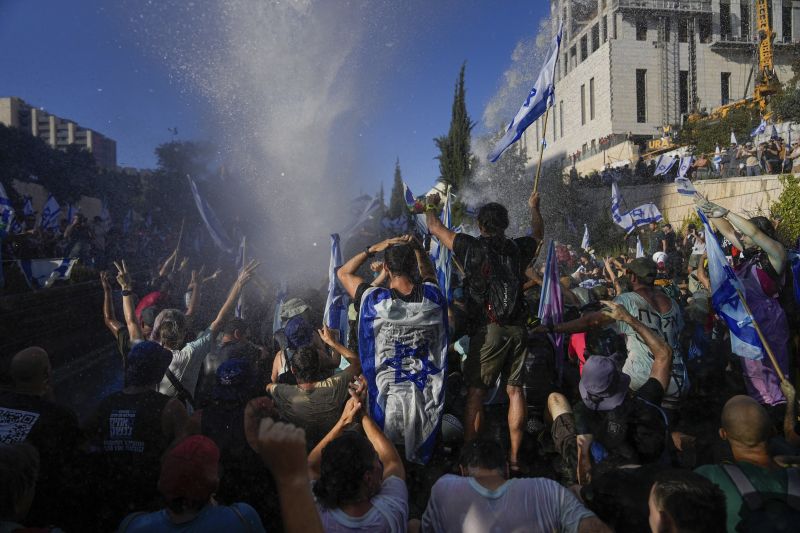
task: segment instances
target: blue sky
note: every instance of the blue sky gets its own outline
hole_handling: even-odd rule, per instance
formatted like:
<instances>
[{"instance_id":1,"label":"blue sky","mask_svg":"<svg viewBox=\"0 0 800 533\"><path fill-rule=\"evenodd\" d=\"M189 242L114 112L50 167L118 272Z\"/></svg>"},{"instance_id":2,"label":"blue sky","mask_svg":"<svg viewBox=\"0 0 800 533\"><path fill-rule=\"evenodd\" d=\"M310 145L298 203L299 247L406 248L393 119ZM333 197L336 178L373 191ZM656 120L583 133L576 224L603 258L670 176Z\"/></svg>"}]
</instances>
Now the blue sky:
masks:
<instances>
[{"instance_id":1,"label":"blue sky","mask_svg":"<svg viewBox=\"0 0 800 533\"><path fill-rule=\"evenodd\" d=\"M153 147L172 138L168 128L178 127L179 139L204 139L215 125L204 111L212 104L200 90L176 76L151 43L142 44L141 33L135 35L136 11L147 7L131 7L133 1L0 0L0 49L7 51L0 56L0 96L16 96L116 139L120 166L154 167ZM361 134L350 141L357 144L359 184L367 193L376 190L381 179L389 191L396 156L400 158L405 179L416 190L423 191L439 173L433 137L447 132L455 79L462 61L467 61L467 109L478 124L476 131L483 132L482 113L487 103L498 90L517 42L534 36L541 18L549 12L549 1L467 1L443 0L432 2L411 1L402 8L391 7L383 16L393 31L389 64L369 66L371 99L360 112ZM514 111L529 89L521 88L518 102L509 103Z\"/></svg>"}]
</instances>

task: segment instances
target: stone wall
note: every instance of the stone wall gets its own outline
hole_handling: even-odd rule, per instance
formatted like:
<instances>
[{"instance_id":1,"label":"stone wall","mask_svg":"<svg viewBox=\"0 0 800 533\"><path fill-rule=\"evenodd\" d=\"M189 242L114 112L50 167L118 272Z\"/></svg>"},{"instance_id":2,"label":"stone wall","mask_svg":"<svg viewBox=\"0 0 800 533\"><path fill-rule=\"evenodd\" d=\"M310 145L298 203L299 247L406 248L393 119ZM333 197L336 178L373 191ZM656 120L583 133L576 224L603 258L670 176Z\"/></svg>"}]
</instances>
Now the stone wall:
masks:
<instances>
[{"instance_id":1,"label":"stone wall","mask_svg":"<svg viewBox=\"0 0 800 533\"><path fill-rule=\"evenodd\" d=\"M779 197L783 188L777 176L762 176L758 177L700 180L693 182L698 191L712 201L737 213L749 216L768 215L770 207ZM621 187L620 192L624 199L623 209L630 209L647 202L655 202L667 220L678 225L695 211L692 197L677 194L675 185L670 183ZM607 195L595 194L586 195L594 201L599 209L610 210L610 191Z\"/></svg>"}]
</instances>

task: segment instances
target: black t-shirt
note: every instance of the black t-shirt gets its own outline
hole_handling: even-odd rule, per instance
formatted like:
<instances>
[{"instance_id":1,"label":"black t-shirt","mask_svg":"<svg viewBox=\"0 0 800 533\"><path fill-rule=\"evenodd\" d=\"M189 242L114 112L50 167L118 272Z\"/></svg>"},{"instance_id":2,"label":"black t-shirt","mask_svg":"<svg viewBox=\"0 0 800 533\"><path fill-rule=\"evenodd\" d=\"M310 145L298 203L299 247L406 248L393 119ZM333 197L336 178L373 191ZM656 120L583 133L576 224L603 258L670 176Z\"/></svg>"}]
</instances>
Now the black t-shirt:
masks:
<instances>
[{"instance_id":1,"label":"black t-shirt","mask_svg":"<svg viewBox=\"0 0 800 533\"><path fill-rule=\"evenodd\" d=\"M665 394L662 385L654 378L649 378L638 391L630 393L619 407L609 411L593 411L582 402L578 402L574 407L577 434L590 434L605 448L607 455L603 462L616 466L627 464L643 464L656 462L664 451L667 427L665 415L659 407Z\"/></svg>"},{"instance_id":2,"label":"black t-shirt","mask_svg":"<svg viewBox=\"0 0 800 533\"><path fill-rule=\"evenodd\" d=\"M674 232L670 232L668 233L664 233L663 240L667 241L666 242L666 251L667 253L676 251L676 237Z\"/></svg>"},{"instance_id":3,"label":"black t-shirt","mask_svg":"<svg viewBox=\"0 0 800 533\"><path fill-rule=\"evenodd\" d=\"M529 236L512 239L501 237L474 237L467 234L460 233L455 235L453 250L455 257L465 269L465 288L471 296L468 301L468 313L472 321L479 320L485 320L485 302L478 301L485 290L485 274L481 271L484 264L484 255L488 245L489 253L509 255L518 254L518 260L519 270L518 275L520 287L515 318L523 318L523 297L522 286L526 280L525 272L530 263L535 259L539 241Z\"/></svg>"},{"instance_id":4,"label":"black t-shirt","mask_svg":"<svg viewBox=\"0 0 800 533\"><path fill-rule=\"evenodd\" d=\"M438 286L437 280L431 279L424 279L422 282L415 285L411 293L404 295L392 289L392 299L399 299L409 303L418 303L423 301L423 283L431 283ZM354 305L358 313L360 309L361 300L365 291L372 287L370 283L364 282L357 287L354 298Z\"/></svg>"}]
</instances>

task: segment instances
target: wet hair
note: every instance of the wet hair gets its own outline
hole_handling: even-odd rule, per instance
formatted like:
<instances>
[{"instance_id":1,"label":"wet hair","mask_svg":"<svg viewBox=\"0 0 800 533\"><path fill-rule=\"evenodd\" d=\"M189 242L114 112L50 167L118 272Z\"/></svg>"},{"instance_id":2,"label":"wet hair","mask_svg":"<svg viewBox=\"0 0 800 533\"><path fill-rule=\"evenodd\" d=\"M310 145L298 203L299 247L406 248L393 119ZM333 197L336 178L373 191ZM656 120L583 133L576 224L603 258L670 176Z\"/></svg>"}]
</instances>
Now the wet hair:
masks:
<instances>
[{"instance_id":1,"label":"wet hair","mask_svg":"<svg viewBox=\"0 0 800 533\"><path fill-rule=\"evenodd\" d=\"M492 235L501 234L509 227L509 217L507 209L499 203L492 202L484 205L480 208L477 217L477 222L487 233Z\"/></svg>"},{"instance_id":2,"label":"wet hair","mask_svg":"<svg viewBox=\"0 0 800 533\"><path fill-rule=\"evenodd\" d=\"M315 346L307 344L298 348L296 352L292 357L290 363L292 371L297 378L307 383L315 381L320 377L320 367L319 354Z\"/></svg>"},{"instance_id":3,"label":"wet hair","mask_svg":"<svg viewBox=\"0 0 800 533\"><path fill-rule=\"evenodd\" d=\"M652 490L654 502L659 511L666 512L674 522L678 531L690 533L725 533L727 520L725 495L719 487L704 477L689 470L671 469L657 473Z\"/></svg>"},{"instance_id":4,"label":"wet hair","mask_svg":"<svg viewBox=\"0 0 800 533\"><path fill-rule=\"evenodd\" d=\"M396 275L402 275L413 278L417 269L417 263L415 251L410 245L404 244L389 247L385 252L384 260L391 274Z\"/></svg>"},{"instance_id":5,"label":"wet hair","mask_svg":"<svg viewBox=\"0 0 800 533\"><path fill-rule=\"evenodd\" d=\"M322 452L320 472L320 477L312 489L317 499L322 506L331 509L337 508L346 504L359 502L363 496L364 475L374 467L374 461L376 453L371 443L363 436L352 431L348 431L327 445Z\"/></svg>"},{"instance_id":6,"label":"wet hair","mask_svg":"<svg viewBox=\"0 0 800 533\"><path fill-rule=\"evenodd\" d=\"M774 240L776 239L775 233L775 229L771 221L767 217L761 216L757 216L749 219L749 221L755 225L761 231L769 237Z\"/></svg>"},{"instance_id":7,"label":"wet hair","mask_svg":"<svg viewBox=\"0 0 800 533\"><path fill-rule=\"evenodd\" d=\"M16 507L19 501L27 494L35 489L40 463L39 454L34 447L26 443L17 444L0 444L0 520L16 520Z\"/></svg>"},{"instance_id":8,"label":"wet hair","mask_svg":"<svg viewBox=\"0 0 800 533\"><path fill-rule=\"evenodd\" d=\"M226 322L221 332L225 335L233 335L237 329L240 333L245 334L247 330L247 324L243 319L239 318L232 318Z\"/></svg>"},{"instance_id":9,"label":"wet hair","mask_svg":"<svg viewBox=\"0 0 800 533\"><path fill-rule=\"evenodd\" d=\"M179 349L186 335L186 317L182 312L176 309L163 309L156 318L151 336L151 339L161 344L168 349Z\"/></svg>"},{"instance_id":10,"label":"wet hair","mask_svg":"<svg viewBox=\"0 0 800 533\"><path fill-rule=\"evenodd\" d=\"M462 449L459 459L459 465L466 469L470 467L477 468L484 468L504 471L507 463L506 454L499 442L487 439L475 439L465 444Z\"/></svg>"}]
</instances>

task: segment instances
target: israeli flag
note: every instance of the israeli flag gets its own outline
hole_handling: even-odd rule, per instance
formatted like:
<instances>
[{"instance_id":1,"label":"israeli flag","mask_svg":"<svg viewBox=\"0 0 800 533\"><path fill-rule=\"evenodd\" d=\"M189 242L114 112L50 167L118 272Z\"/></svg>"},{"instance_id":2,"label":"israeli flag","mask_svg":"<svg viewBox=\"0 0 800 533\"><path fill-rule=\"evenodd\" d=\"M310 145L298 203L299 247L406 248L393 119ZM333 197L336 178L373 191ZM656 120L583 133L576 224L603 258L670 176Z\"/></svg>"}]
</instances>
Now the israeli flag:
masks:
<instances>
[{"instance_id":1,"label":"israeli flag","mask_svg":"<svg viewBox=\"0 0 800 533\"><path fill-rule=\"evenodd\" d=\"M59 219L61 210L60 206L52 194L50 194L43 208L41 216L41 227L44 229L59 229Z\"/></svg>"},{"instance_id":2,"label":"israeli flag","mask_svg":"<svg viewBox=\"0 0 800 533\"><path fill-rule=\"evenodd\" d=\"M717 145L715 149L715 153L712 162L714 166L715 171L719 171L720 167L722 163L722 154L721 149L719 145Z\"/></svg>"},{"instance_id":3,"label":"israeli flag","mask_svg":"<svg viewBox=\"0 0 800 533\"><path fill-rule=\"evenodd\" d=\"M739 295L744 295L744 288L729 264L709 223L702 211L697 211L705 227L705 231L712 304L717 313L724 319L728 326L730 332L732 352L745 358L759 360L763 358L764 352L763 346L755 329L752 316L747 313Z\"/></svg>"},{"instance_id":4,"label":"israeli flag","mask_svg":"<svg viewBox=\"0 0 800 533\"><path fill-rule=\"evenodd\" d=\"M0 185L0 238L6 235L10 230L14 221L15 213L11 201L6 192L1 182ZM0 270L2 270L2 266L0 266ZM0 277L2 274L0 271Z\"/></svg>"},{"instance_id":5,"label":"israeli flag","mask_svg":"<svg viewBox=\"0 0 800 533\"><path fill-rule=\"evenodd\" d=\"M242 237L236 259L236 267L239 274L246 265L246 236L242 236ZM244 291L241 291L237 303L235 310L235 317L238 318L243 319L243 295Z\"/></svg>"},{"instance_id":6,"label":"israeli flag","mask_svg":"<svg viewBox=\"0 0 800 533\"><path fill-rule=\"evenodd\" d=\"M611 214L615 223L621 227L628 233L640 226L655 222L661 221L663 218L656 205L652 203L643 204L629 211L622 213L621 208L622 198L618 191L616 183L612 183Z\"/></svg>"},{"instance_id":7,"label":"israeli flag","mask_svg":"<svg viewBox=\"0 0 800 533\"><path fill-rule=\"evenodd\" d=\"M124 234L128 234L132 226L133 216L132 211L130 208L123 219L122 230Z\"/></svg>"},{"instance_id":8,"label":"israeli flag","mask_svg":"<svg viewBox=\"0 0 800 533\"><path fill-rule=\"evenodd\" d=\"M563 299L559 277L558 263L555 251L555 243L552 239L549 244L543 279L538 312L538 316L542 325L547 326L558 324L563 321ZM563 334L547 334L555 349L555 367L560 381L563 375Z\"/></svg>"},{"instance_id":9,"label":"israeli flag","mask_svg":"<svg viewBox=\"0 0 800 533\"><path fill-rule=\"evenodd\" d=\"M25 217L32 216L36 213L35 212L32 205L32 198L28 196L25 197L25 202L23 208L23 214Z\"/></svg>"},{"instance_id":10,"label":"israeli flag","mask_svg":"<svg viewBox=\"0 0 800 533\"><path fill-rule=\"evenodd\" d=\"M273 335L283 327L280 315L282 310L282 306L288 294L288 290L286 282L282 281L278 289L276 296L276 301L274 311L272 333Z\"/></svg>"},{"instance_id":11,"label":"israeli flag","mask_svg":"<svg viewBox=\"0 0 800 533\"><path fill-rule=\"evenodd\" d=\"M29 286L34 290L38 289L51 287L56 280L68 280L72 270L78 259L62 258L64 259L46 259L24 260L17 260L18 266L24 275Z\"/></svg>"},{"instance_id":12,"label":"israeli flag","mask_svg":"<svg viewBox=\"0 0 800 533\"><path fill-rule=\"evenodd\" d=\"M559 26L558 32L551 46L548 57L533 87L515 117L509 125L503 137L498 141L488 157L491 162L495 162L506 149L520 138L525 130L535 121L545 113L548 107L553 105L555 93L555 68L558 60L563 28L563 21Z\"/></svg>"},{"instance_id":13,"label":"israeli flag","mask_svg":"<svg viewBox=\"0 0 800 533\"><path fill-rule=\"evenodd\" d=\"M767 123L766 119L762 118L760 123L759 126L754 129L751 133L751 137L755 137L762 134L766 132Z\"/></svg>"},{"instance_id":14,"label":"israeli flag","mask_svg":"<svg viewBox=\"0 0 800 533\"><path fill-rule=\"evenodd\" d=\"M588 226L587 224L584 224L584 232L581 247L583 250L587 251L591 248Z\"/></svg>"},{"instance_id":15,"label":"israeli flag","mask_svg":"<svg viewBox=\"0 0 800 533\"><path fill-rule=\"evenodd\" d=\"M677 192L682 195L691 196L695 196L697 193L697 191L693 184L688 178L682 177L677 177L675 181Z\"/></svg>"},{"instance_id":16,"label":"israeli flag","mask_svg":"<svg viewBox=\"0 0 800 533\"><path fill-rule=\"evenodd\" d=\"M646 256L645 253L644 248L641 241L640 236L637 235L636 244L636 258L642 258Z\"/></svg>"},{"instance_id":17,"label":"israeli flag","mask_svg":"<svg viewBox=\"0 0 800 533\"><path fill-rule=\"evenodd\" d=\"M678 178L685 178L694 161L694 157L690 155L680 159L680 164L678 174Z\"/></svg>"},{"instance_id":18,"label":"israeli flag","mask_svg":"<svg viewBox=\"0 0 800 533\"><path fill-rule=\"evenodd\" d=\"M418 202L416 198L411 191L408 185L404 182L404 199L407 206L412 213L414 213L412 216L413 221L417 234L424 238L429 233L427 225L426 216L424 213L415 213L417 204Z\"/></svg>"},{"instance_id":19,"label":"israeli flag","mask_svg":"<svg viewBox=\"0 0 800 533\"><path fill-rule=\"evenodd\" d=\"M191 177L187 175L191 190L195 203L208 231L217 247L229 254L233 254L233 248L230 239L208 203L201 197L198 189L195 183Z\"/></svg>"},{"instance_id":20,"label":"israeli flag","mask_svg":"<svg viewBox=\"0 0 800 533\"><path fill-rule=\"evenodd\" d=\"M337 272L343 263L343 261L339 235L335 233L331 235L331 252L328 273L329 277L328 292L324 311L323 322L328 328L339 331L339 341L343 344L347 344L348 326L348 309L350 300L348 295L337 278Z\"/></svg>"},{"instance_id":21,"label":"israeli flag","mask_svg":"<svg viewBox=\"0 0 800 533\"><path fill-rule=\"evenodd\" d=\"M368 405L370 416L392 442L404 445L406 460L425 465L431 458L443 413L447 367L448 325L446 299L438 287L431 283L423 283L421 302L407 302L399 298L393 299L390 289L373 286L364 292L360 305L358 334L360 360L368 385Z\"/></svg>"},{"instance_id":22,"label":"israeli flag","mask_svg":"<svg viewBox=\"0 0 800 533\"><path fill-rule=\"evenodd\" d=\"M437 241L435 263L435 267L439 286L443 293L447 298L448 302L452 301L451 287L452 263L452 252L443 245ZM441 215L442 224L448 229L452 229L450 205L450 200L448 197ZM433 245L431 252L433 255Z\"/></svg>"},{"instance_id":23,"label":"israeli flag","mask_svg":"<svg viewBox=\"0 0 800 533\"><path fill-rule=\"evenodd\" d=\"M71 223L74 217L77 213L77 209L70 203L67 207L66 219L68 223Z\"/></svg>"},{"instance_id":24,"label":"israeli flag","mask_svg":"<svg viewBox=\"0 0 800 533\"><path fill-rule=\"evenodd\" d=\"M660 155L657 161L656 168L654 174L656 176L662 175L666 175L671 169L674 165L677 159L675 156L669 155L670 156Z\"/></svg>"},{"instance_id":25,"label":"israeli flag","mask_svg":"<svg viewBox=\"0 0 800 533\"><path fill-rule=\"evenodd\" d=\"M738 143L734 132L732 131L731 130L730 140L730 144L733 145L738 145Z\"/></svg>"},{"instance_id":26,"label":"israeli flag","mask_svg":"<svg viewBox=\"0 0 800 533\"><path fill-rule=\"evenodd\" d=\"M379 198L373 198L368 202L367 202L365 207L356 220L345 229L342 233L347 239L354 233L365 225L369 221L375 218L382 209L382 204Z\"/></svg>"},{"instance_id":27,"label":"israeli flag","mask_svg":"<svg viewBox=\"0 0 800 533\"><path fill-rule=\"evenodd\" d=\"M381 222L384 229L389 232L395 234L405 234L408 230L408 220L406 216L401 215L401 216L394 219L391 219L387 217L384 217Z\"/></svg>"}]
</instances>

